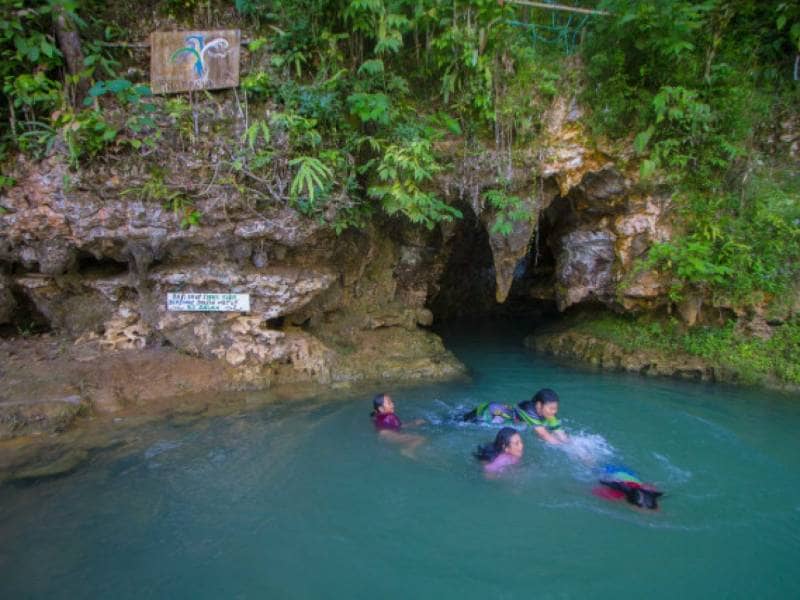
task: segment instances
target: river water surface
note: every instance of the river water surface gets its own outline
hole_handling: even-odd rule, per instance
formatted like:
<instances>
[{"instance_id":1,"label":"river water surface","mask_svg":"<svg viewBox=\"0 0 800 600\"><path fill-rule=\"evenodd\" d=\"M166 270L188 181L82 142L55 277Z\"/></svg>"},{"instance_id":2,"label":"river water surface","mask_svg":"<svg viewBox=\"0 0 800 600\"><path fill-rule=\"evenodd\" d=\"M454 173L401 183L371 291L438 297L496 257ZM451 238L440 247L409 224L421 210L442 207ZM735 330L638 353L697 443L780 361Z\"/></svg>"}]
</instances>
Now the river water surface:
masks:
<instances>
[{"instance_id":1,"label":"river water surface","mask_svg":"<svg viewBox=\"0 0 800 600\"><path fill-rule=\"evenodd\" d=\"M309 399L189 424L165 423L137 431L135 443L96 453L88 464L69 476L0 487L0 598L601 598L636 596L646 598L800 598L800 398L771 392L593 372L558 364L521 348L521 330L461 324L445 334L448 345L472 370L472 381L401 389L393 393L401 419L427 418L418 431L428 439L413 461L375 434L369 420L369 393L332 402ZM544 447L527 432L524 462L497 480L486 480L470 453L478 443L492 440L496 428L458 423L453 417L484 400L519 402L544 385L555 389L562 398L560 416L576 442L571 451ZM593 496L594 464L625 464L667 492L657 513L645 513Z\"/></svg>"}]
</instances>

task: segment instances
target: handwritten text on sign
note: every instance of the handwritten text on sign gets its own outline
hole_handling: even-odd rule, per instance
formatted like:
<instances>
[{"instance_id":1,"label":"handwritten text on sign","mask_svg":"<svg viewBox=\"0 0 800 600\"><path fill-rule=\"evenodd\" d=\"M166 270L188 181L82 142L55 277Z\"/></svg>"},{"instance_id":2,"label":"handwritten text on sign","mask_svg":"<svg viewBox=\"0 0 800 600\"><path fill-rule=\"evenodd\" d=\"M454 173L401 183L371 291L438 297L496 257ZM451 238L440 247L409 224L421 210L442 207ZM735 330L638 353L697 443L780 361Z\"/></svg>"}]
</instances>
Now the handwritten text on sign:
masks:
<instances>
[{"instance_id":1,"label":"handwritten text on sign","mask_svg":"<svg viewBox=\"0 0 800 600\"><path fill-rule=\"evenodd\" d=\"M250 294L199 293L167 293L167 311L202 311L225 312L250 312Z\"/></svg>"}]
</instances>

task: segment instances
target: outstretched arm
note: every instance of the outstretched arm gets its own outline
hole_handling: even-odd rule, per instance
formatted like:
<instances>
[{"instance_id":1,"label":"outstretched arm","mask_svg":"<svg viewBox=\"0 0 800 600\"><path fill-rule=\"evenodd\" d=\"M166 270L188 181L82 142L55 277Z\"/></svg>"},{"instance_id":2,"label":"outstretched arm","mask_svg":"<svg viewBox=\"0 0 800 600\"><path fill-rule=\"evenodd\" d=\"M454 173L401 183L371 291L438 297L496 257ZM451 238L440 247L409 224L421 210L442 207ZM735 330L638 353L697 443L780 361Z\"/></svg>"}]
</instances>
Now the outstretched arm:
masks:
<instances>
[{"instance_id":1,"label":"outstretched arm","mask_svg":"<svg viewBox=\"0 0 800 600\"><path fill-rule=\"evenodd\" d=\"M542 426L534 427L534 432L537 434L539 438L550 444L558 445L566 441L566 435L563 431L559 430L552 432L547 431L546 427ZM559 436L560 433L563 437Z\"/></svg>"}]
</instances>

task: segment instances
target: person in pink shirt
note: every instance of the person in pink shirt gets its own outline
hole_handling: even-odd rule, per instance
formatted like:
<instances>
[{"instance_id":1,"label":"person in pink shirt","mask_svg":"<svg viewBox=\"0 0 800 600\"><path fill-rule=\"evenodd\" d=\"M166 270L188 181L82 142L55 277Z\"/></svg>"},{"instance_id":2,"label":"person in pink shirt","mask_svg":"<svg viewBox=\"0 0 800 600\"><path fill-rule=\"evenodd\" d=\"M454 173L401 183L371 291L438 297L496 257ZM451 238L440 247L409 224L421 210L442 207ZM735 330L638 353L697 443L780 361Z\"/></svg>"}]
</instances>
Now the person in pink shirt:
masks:
<instances>
[{"instance_id":1,"label":"person in pink shirt","mask_svg":"<svg viewBox=\"0 0 800 600\"><path fill-rule=\"evenodd\" d=\"M373 411L371 415L375 428L383 438L403 445L402 454L414 458L416 448L425 441L425 438L419 435L404 433L400 431L403 426L402 422L395 413L395 406L391 396L385 393L379 393L373 399ZM415 427L424 423L424 419L417 419L408 424Z\"/></svg>"},{"instance_id":2,"label":"person in pink shirt","mask_svg":"<svg viewBox=\"0 0 800 600\"><path fill-rule=\"evenodd\" d=\"M518 463L523 456L524 446L521 436L514 428L508 427L504 427L498 433L493 443L479 446L475 454L478 459L485 463L484 468L484 472L488 475L492 476L500 473L508 467Z\"/></svg>"}]
</instances>

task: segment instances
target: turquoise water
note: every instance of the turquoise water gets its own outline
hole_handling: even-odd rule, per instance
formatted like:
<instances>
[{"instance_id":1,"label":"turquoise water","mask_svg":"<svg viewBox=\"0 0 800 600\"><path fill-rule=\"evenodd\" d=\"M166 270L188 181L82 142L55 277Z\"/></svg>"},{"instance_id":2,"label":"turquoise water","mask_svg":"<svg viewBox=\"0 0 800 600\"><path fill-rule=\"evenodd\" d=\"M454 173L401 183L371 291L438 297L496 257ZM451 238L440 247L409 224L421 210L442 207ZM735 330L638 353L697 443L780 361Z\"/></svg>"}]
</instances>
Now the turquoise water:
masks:
<instances>
[{"instance_id":1,"label":"turquoise water","mask_svg":"<svg viewBox=\"0 0 800 600\"><path fill-rule=\"evenodd\" d=\"M136 443L96 453L88 465L69 476L0 489L0 598L603 598L634 595L647 598L800 598L800 398L768 392L599 373L560 365L520 348L521 330L480 329L468 322L447 336L448 345L472 368L473 381L398 390L393 394L402 419L425 417L429 422L418 430L429 439L412 460L374 433L368 418L370 396L280 405L183 426L167 423L136 431ZM486 480L469 452L494 436L493 428L455 423L451 416L484 400L523 400L544 384L557 390L562 398L560 415L577 442L574 453L542 446L527 432L524 462L498 480ZM657 513L645 513L593 496L590 461L624 463L667 492Z\"/></svg>"}]
</instances>

